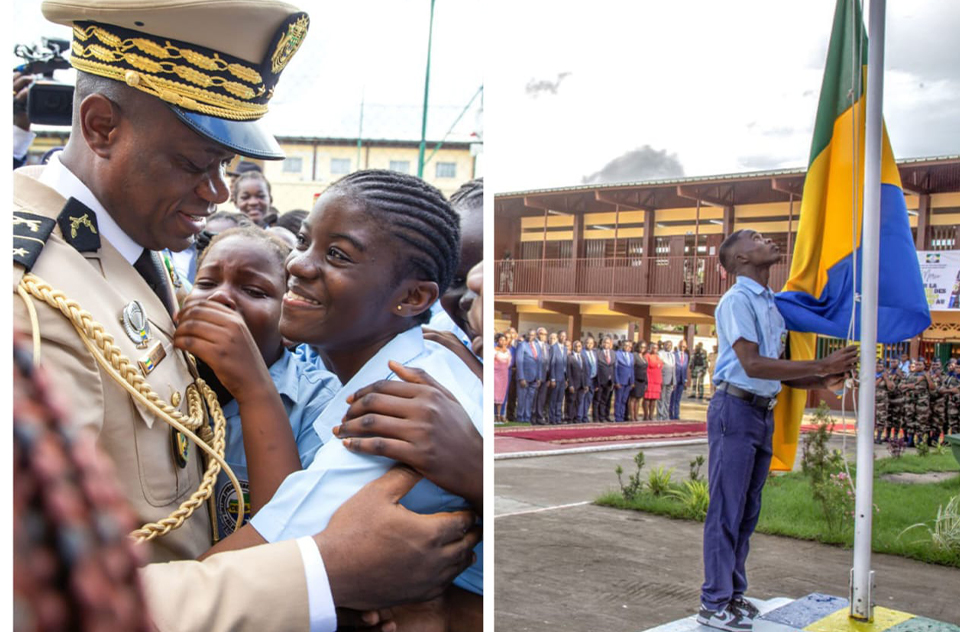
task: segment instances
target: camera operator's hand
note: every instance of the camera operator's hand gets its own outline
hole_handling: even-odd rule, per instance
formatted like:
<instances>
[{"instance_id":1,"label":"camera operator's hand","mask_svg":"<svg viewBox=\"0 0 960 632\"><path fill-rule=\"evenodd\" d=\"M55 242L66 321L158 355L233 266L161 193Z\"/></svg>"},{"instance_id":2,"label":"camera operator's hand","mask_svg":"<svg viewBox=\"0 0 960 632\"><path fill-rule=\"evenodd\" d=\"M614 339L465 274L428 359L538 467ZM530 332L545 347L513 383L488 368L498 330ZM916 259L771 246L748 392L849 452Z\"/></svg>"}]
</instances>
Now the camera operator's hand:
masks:
<instances>
[{"instance_id":1,"label":"camera operator's hand","mask_svg":"<svg viewBox=\"0 0 960 632\"><path fill-rule=\"evenodd\" d=\"M25 131L30 131L30 121L26 111L27 94L34 80L33 75L22 75L18 72L13 72L13 93L14 97L13 120L14 125Z\"/></svg>"}]
</instances>

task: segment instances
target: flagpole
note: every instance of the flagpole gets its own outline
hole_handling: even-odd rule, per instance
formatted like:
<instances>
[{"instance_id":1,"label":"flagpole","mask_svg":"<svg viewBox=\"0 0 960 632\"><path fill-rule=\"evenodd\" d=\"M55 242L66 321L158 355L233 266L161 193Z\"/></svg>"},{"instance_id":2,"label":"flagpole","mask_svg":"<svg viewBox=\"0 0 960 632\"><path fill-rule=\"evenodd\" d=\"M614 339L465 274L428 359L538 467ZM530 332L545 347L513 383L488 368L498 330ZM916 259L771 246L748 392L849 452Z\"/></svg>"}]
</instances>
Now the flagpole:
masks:
<instances>
[{"instance_id":1,"label":"flagpole","mask_svg":"<svg viewBox=\"0 0 960 632\"><path fill-rule=\"evenodd\" d=\"M879 261L880 205L882 146L882 104L885 0L871 0L869 14L869 42L867 71L865 159L862 236L862 273L861 294L859 412L857 450L854 552L850 594L850 617L862 621L873 621L873 572L871 568L874 454L875 390Z\"/></svg>"}]
</instances>

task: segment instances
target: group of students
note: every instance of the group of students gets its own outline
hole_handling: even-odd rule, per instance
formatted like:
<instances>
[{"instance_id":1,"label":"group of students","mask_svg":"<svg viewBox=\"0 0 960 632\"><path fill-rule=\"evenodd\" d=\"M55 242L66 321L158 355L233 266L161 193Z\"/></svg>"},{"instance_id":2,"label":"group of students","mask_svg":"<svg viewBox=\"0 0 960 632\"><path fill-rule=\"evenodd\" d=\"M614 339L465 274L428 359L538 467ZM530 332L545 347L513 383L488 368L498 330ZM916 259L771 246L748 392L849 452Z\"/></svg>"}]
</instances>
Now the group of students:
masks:
<instances>
[{"instance_id":1,"label":"group of students","mask_svg":"<svg viewBox=\"0 0 960 632\"><path fill-rule=\"evenodd\" d=\"M875 442L879 444L897 438L902 438L908 447L914 447L924 442L931 446L936 445L943 435L955 433L960 427L960 367L956 358L951 358L944 367L940 359L935 357L931 363L923 357L912 360L904 353L900 359L890 358L886 367L879 360L876 369L876 429Z\"/></svg>"},{"instance_id":2,"label":"group of students","mask_svg":"<svg viewBox=\"0 0 960 632\"><path fill-rule=\"evenodd\" d=\"M584 340L568 340L566 331L549 332L542 327L529 331L522 341L513 327L495 336L495 354L494 387L496 420L526 422L536 425L547 424L680 419L680 402L686 385L691 384L691 398L704 399L704 378L709 370L709 358L701 343L697 343L693 354L688 353L685 339L674 350L672 341L652 342L621 340L615 345L612 337L602 335L600 349L590 333Z\"/></svg>"}]
</instances>

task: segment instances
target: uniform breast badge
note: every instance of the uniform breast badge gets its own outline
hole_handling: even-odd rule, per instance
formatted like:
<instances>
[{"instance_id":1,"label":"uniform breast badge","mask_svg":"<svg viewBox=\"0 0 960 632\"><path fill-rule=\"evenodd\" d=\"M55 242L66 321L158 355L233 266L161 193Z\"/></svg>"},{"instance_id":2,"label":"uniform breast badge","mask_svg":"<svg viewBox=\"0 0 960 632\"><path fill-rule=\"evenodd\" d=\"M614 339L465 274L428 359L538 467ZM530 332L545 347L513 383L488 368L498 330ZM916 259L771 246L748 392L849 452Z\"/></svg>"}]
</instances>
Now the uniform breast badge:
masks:
<instances>
[{"instance_id":1,"label":"uniform breast badge","mask_svg":"<svg viewBox=\"0 0 960 632\"><path fill-rule=\"evenodd\" d=\"M149 375L166 356L166 353L162 343L158 340L143 357L139 358L138 363L144 376Z\"/></svg>"},{"instance_id":2,"label":"uniform breast badge","mask_svg":"<svg viewBox=\"0 0 960 632\"><path fill-rule=\"evenodd\" d=\"M174 460L178 467L182 469L186 467L189 458L190 446L189 440L182 434L174 428L171 428L171 443Z\"/></svg>"},{"instance_id":3,"label":"uniform breast badge","mask_svg":"<svg viewBox=\"0 0 960 632\"><path fill-rule=\"evenodd\" d=\"M127 304L122 311L121 322L127 335L133 342L137 344L137 348L142 349L147 347L147 343L151 338L150 326L143 307L141 303L135 300Z\"/></svg>"}]
</instances>

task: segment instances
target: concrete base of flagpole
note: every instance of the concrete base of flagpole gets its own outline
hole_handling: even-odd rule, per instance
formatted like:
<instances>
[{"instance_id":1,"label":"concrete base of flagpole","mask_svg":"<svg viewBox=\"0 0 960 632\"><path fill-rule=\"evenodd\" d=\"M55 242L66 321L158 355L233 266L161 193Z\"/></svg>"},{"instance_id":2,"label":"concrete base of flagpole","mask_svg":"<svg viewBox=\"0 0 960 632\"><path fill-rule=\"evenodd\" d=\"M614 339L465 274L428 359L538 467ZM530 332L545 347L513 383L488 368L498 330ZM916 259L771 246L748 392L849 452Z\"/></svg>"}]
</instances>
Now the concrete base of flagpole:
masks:
<instances>
[{"instance_id":1,"label":"concrete base of flagpole","mask_svg":"<svg viewBox=\"0 0 960 632\"><path fill-rule=\"evenodd\" d=\"M755 599L749 599L760 611L762 615L754 621L753 632L960 632L960 626L881 607L874 607L874 620L869 623L855 621L849 617L849 603L847 599L816 593L795 600L781 597L764 601ZM653 628L645 632L716 632L711 628L698 624L694 615Z\"/></svg>"}]
</instances>

